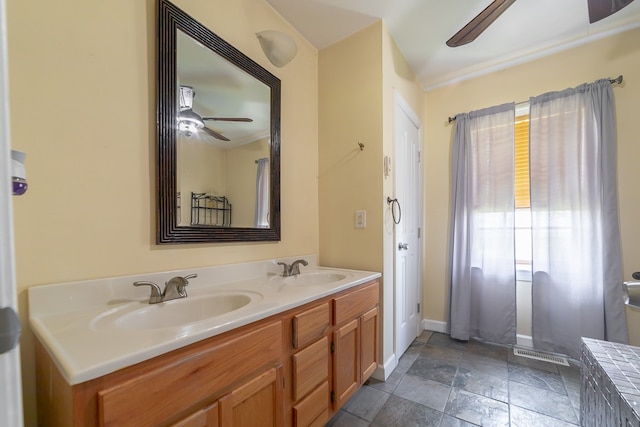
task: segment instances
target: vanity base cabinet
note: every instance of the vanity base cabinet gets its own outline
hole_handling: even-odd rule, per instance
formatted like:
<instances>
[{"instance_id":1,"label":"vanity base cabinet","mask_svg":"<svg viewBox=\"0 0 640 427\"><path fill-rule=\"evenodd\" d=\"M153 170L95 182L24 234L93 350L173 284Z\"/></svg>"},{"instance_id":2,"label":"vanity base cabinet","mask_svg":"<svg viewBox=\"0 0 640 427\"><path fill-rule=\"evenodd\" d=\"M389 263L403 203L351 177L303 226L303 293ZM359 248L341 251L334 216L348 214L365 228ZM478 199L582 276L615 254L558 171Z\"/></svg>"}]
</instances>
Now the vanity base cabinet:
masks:
<instances>
[{"instance_id":1,"label":"vanity base cabinet","mask_svg":"<svg viewBox=\"0 0 640 427\"><path fill-rule=\"evenodd\" d=\"M246 400L250 402L248 406L265 399L266 391L253 400L252 387L264 384L266 379L272 380L273 387L267 388L273 409L267 410L258 403L253 409L264 410L264 419L275 413L281 418L283 405L282 382L275 381L283 375L280 360L283 350L282 320L263 322L248 331L245 327L188 346L87 382L71 386L66 383L42 347L37 353L38 377L38 423L43 426L125 426L140 427L144 426L197 425L203 420L210 425L209 419L218 411L221 426L231 426L224 421L236 419L228 414L230 401L232 411ZM226 403L219 402L216 410L216 401L224 397Z\"/></svg>"},{"instance_id":2,"label":"vanity base cabinet","mask_svg":"<svg viewBox=\"0 0 640 427\"><path fill-rule=\"evenodd\" d=\"M42 344L36 340L36 370L39 426L49 427L132 426L213 427L322 427L373 372L377 365L379 284L373 281L320 299L290 310L170 352L92 380L71 386L67 383Z\"/></svg>"},{"instance_id":3,"label":"vanity base cabinet","mask_svg":"<svg viewBox=\"0 0 640 427\"><path fill-rule=\"evenodd\" d=\"M334 386L332 396L335 411L341 408L346 402L374 372L377 366L378 356L378 316L379 286L376 282L352 292L338 297L333 300L334 310L334 328L332 352Z\"/></svg>"}]
</instances>

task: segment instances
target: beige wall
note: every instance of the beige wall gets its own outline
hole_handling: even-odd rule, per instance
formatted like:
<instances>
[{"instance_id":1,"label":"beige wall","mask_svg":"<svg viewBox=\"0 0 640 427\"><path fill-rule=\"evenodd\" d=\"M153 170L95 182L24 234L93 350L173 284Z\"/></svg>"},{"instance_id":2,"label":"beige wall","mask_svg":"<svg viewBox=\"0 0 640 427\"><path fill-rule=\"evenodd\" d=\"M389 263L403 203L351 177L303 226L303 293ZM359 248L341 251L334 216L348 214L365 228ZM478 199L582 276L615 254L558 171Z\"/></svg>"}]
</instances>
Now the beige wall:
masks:
<instances>
[{"instance_id":1,"label":"beige wall","mask_svg":"<svg viewBox=\"0 0 640 427\"><path fill-rule=\"evenodd\" d=\"M207 143L197 138L178 135L177 154L178 171L176 180L180 193L180 224L186 226L191 224L191 192L226 195L226 150Z\"/></svg>"},{"instance_id":2,"label":"beige wall","mask_svg":"<svg viewBox=\"0 0 640 427\"><path fill-rule=\"evenodd\" d=\"M268 139L264 139L243 145L228 151L227 156L227 196L232 204L232 225L239 227L252 227L255 223L256 189L257 164L254 162L260 158L269 157L270 151L270 147Z\"/></svg>"},{"instance_id":3,"label":"beige wall","mask_svg":"<svg viewBox=\"0 0 640 427\"><path fill-rule=\"evenodd\" d=\"M377 23L321 51L319 58L319 144L320 262L324 265L379 271L383 273L381 363L394 355L393 276L393 228L385 197L393 195L393 180L383 178L383 155L393 155L393 95L395 90L411 105L417 115L422 116L424 101L423 93L406 61L396 46L383 22ZM367 225L366 229L356 229L354 225L355 210L367 210ZM365 145L361 152L358 142Z\"/></svg>"},{"instance_id":4,"label":"beige wall","mask_svg":"<svg viewBox=\"0 0 640 427\"><path fill-rule=\"evenodd\" d=\"M26 164L30 187L26 195L14 199L15 242L20 313L24 326L22 346L26 425L35 425L33 337L28 330L26 288L39 284L266 259L318 252L318 141L317 52L262 0L175 0L176 4L282 80L282 241L278 243L225 244L155 245L155 0L71 1L64 2L7 0L11 129L12 147L28 153ZM298 56L283 69L274 68L264 56L254 33L267 29L282 30L297 39Z\"/></svg>"},{"instance_id":5,"label":"beige wall","mask_svg":"<svg viewBox=\"0 0 640 427\"><path fill-rule=\"evenodd\" d=\"M319 52L319 177L320 233L320 262L324 265L382 271L382 213L379 202L382 197L381 175L378 167L382 160L383 122L381 21ZM367 228L357 230L354 226L354 210L367 210ZM358 142L365 145L364 151L359 149Z\"/></svg>"},{"instance_id":6,"label":"beige wall","mask_svg":"<svg viewBox=\"0 0 640 427\"><path fill-rule=\"evenodd\" d=\"M618 166L620 221L622 240L624 278L629 281L632 272L640 269L640 223L638 219L640 170L637 163L640 158L638 107L640 98L640 28L511 68L448 86L426 93L425 184L426 208L425 241L426 239L424 294L425 318L440 321L446 321L447 300L446 271L448 249L451 146L452 128L446 121L449 116L511 101L520 102L545 92L559 90L606 77L615 77L624 74L624 85L614 87L616 102L618 130ZM636 326L640 320L640 312L627 310L631 344L640 345L640 331Z\"/></svg>"}]
</instances>

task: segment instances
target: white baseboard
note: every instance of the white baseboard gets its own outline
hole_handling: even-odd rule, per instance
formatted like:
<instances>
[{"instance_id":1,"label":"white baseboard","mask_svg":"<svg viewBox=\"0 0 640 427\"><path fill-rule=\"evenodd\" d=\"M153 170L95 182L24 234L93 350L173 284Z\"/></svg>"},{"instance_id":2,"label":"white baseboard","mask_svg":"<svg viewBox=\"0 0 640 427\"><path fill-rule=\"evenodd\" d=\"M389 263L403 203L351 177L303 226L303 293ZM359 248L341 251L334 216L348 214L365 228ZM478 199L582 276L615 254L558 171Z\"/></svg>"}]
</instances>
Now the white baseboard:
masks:
<instances>
[{"instance_id":1,"label":"white baseboard","mask_svg":"<svg viewBox=\"0 0 640 427\"><path fill-rule=\"evenodd\" d=\"M447 333L447 323L442 321L438 321L427 319L423 319L422 322L422 326L423 330L425 330L443 333Z\"/></svg>"},{"instance_id":2,"label":"white baseboard","mask_svg":"<svg viewBox=\"0 0 640 427\"><path fill-rule=\"evenodd\" d=\"M524 347L533 348L533 344L532 337L528 335L517 334L517 346L522 347Z\"/></svg>"},{"instance_id":3,"label":"white baseboard","mask_svg":"<svg viewBox=\"0 0 640 427\"><path fill-rule=\"evenodd\" d=\"M373 372L372 377L381 381L385 381L391 374L397 365L397 359L395 354L392 354L384 363L383 365L378 365L375 371Z\"/></svg>"}]
</instances>

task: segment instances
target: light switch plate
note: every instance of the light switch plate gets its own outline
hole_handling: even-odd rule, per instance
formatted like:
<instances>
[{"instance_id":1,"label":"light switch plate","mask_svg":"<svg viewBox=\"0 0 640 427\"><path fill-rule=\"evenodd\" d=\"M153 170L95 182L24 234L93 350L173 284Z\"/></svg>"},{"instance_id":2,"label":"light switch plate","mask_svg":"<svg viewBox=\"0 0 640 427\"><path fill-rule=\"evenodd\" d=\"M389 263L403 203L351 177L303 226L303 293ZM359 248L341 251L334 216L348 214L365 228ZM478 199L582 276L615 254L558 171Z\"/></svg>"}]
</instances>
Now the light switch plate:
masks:
<instances>
[{"instance_id":1,"label":"light switch plate","mask_svg":"<svg viewBox=\"0 0 640 427\"><path fill-rule=\"evenodd\" d=\"M364 210L359 210L355 211L355 228L366 228L366 211Z\"/></svg>"}]
</instances>

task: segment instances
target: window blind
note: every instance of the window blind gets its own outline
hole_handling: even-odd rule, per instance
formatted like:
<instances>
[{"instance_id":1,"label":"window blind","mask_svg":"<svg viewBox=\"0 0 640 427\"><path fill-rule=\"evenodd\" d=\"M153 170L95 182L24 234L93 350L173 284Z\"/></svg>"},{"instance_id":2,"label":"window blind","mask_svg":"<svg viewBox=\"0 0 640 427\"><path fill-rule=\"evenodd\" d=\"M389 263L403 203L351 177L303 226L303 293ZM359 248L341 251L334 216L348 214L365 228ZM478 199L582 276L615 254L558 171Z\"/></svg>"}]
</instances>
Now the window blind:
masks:
<instances>
[{"instance_id":1,"label":"window blind","mask_svg":"<svg viewBox=\"0 0 640 427\"><path fill-rule=\"evenodd\" d=\"M530 184L529 173L529 115L516 116L515 127L515 208L530 208L530 195L529 188Z\"/></svg>"}]
</instances>

